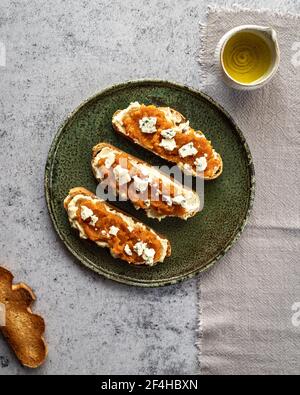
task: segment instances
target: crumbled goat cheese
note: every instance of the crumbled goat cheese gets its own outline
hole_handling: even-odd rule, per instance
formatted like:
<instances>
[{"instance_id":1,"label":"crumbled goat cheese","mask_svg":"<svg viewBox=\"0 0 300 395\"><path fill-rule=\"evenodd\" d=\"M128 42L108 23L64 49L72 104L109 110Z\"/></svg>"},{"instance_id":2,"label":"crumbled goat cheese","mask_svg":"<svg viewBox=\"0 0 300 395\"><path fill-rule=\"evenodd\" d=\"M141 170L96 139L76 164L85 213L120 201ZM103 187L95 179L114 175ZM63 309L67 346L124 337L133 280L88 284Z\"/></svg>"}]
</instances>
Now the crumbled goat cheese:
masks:
<instances>
[{"instance_id":1,"label":"crumbled goat cheese","mask_svg":"<svg viewBox=\"0 0 300 395\"><path fill-rule=\"evenodd\" d=\"M118 233L120 229L118 227L112 226L111 226L109 230L109 234L113 236L117 236Z\"/></svg>"},{"instance_id":2,"label":"crumbled goat cheese","mask_svg":"<svg viewBox=\"0 0 300 395\"><path fill-rule=\"evenodd\" d=\"M92 215L91 218L90 225L94 227L96 227L96 225L99 219L96 215Z\"/></svg>"},{"instance_id":3,"label":"crumbled goat cheese","mask_svg":"<svg viewBox=\"0 0 300 395\"><path fill-rule=\"evenodd\" d=\"M114 168L113 172L115 177L118 182L119 186L121 186L131 181L131 177L128 170L124 168L119 165L118 165Z\"/></svg>"},{"instance_id":4,"label":"crumbled goat cheese","mask_svg":"<svg viewBox=\"0 0 300 395\"><path fill-rule=\"evenodd\" d=\"M151 134L156 132L157 131L156 127L157 119L156 117L145 117L139 121L139 125L142 132L147 134Z\"/></svg>"},{"instance_id":5,"label":"crumbled goat cheese","mask_svg":"<svg viewBox=\"0 0 300 395\"><path fill-rule=\"evenodd\" d=\"M166 202L168 206L172 206L173 202L171 197L166 195L163 195L162 197L162 201Z\"/></svg>"},{"instance_id":6,"label":"crumbled goat cheese","mask_svg":"<svg viewBox=\"0 0 300 395\"><path fill-rule=\"evenodd\" d=\"M184 133L188 132L190 129L190 122L188 121L185 123L183 123L178 126L178 129Z\"/></svg>"},{"instance_id":7,"label":"crumbled goat cheese","mask_svg":"<svg viewBox=\"0 0 300 395\"><path fill-rule=\"evenodd\" d=\"M192 166L188 164L184 164L184 167L183 165L186 174L191 175L193 174L192 167Z\"/></svg>"},{"instance_id":8,"label":"crumbled goat cheese","mask_svg":"<svg viewBox=\"0 0 300 395\"><path fill-rule=\"evenodd\" d=\"M136 252L138 256L142 256L145 249L146 247L147 249L147 244L141 241L140 241L136 243L134 247L134 251Z\"/></svg>"},{"instance_id":9,"label":"crumbled goat cheese","mask_svg":"<svg viewBox=\"0 0 300 395\"><path fill-rule=\"evenodd\" d=\"M160 146L166 150L169 151L173 151L177 146L175 139L162 139L161 143L158 145Z\"/></svg>"},{"instance_id":10,"label":"crumbled goat cheese","mask_svg":"<svg viewBox=\"0 0 300 395\"><path fill-rule=\"evenodd\" d=\"M95 174L97 179L99 179L103 180L105 177L105 175L102 168L98 167L93 168L95 169Z\"/></svg>"},{"instance_id":11,"label":"crumbled goat cheese","mask_svg":"<svg viewBox=\"0 0 300 395\"><path fill-rule=\"evenodd\" d=\"M83 221L88 220L86 219L91 218L94 214L92 210L85 206L82 206L81 209L81 217Z\"/></svg>"},{"instance_id":12,"label":"crumbled goat cheese","mask_svg":"<svg viewBox=\"0 0 300 395\"><path fill-rule=\"evenodd\" d=\"M136 176L133 177L134 181L134 186L137 192L141 192L142 193L146 191L148 187L149 181L148 179L141 179L140 177Z\"/></svg>"},{"instance_id":13,"label":"crumbled goat cheese","mask_svg":"<svg viewBox=\"0 0 300 395\"><path fill-rule=\"evenodd\" d=\"M142 256L145 261L145 264L152 266L154 262L154 258L156 253L154 249L152 248L145 248Z\"/></svg>"},{"instance_id":14,"label":"crumbled goat cheese","mask_svg":"<svg viewBox=\"0 0 300 395\"><path fill-rule=\"evenodd\" d=\"M174 204L176 205L180 205L183 206L186 202L186 198L184 196L180 195L177 196L172 199Z\"/></svg>"},{"instance_id":15,"label":"crumbled goat cheese","mask_svg":"<svg viewBox=\"0 0 300 395\"><path fill-rule=\"evenodd\" d=\"M138 168L142 175L146 177L149 176L149 171L144 165L140 164L139 166L138 164Z\"/></svg>"},{"instance_id":16,"label":"crumbled goat cheese","mask_svg":"<svg viewBox=\"0 0 300 395\"><path fill-rule=\"evenodd\" d=\"M126 244L124 249L125 253L129 256L132 256L133 255L132 251L129 246L130 245Z\"/></svg>"},{"instance_id":17,"label":"crumbled goat cheese","mask_svg":"<svg viewBox=\"0 0 300 395\"><path fill-rule=\"evenodd\" d=\"M147 265L152 265L154 262L154 258L156 253L154 249L152 248L148 248L148 244L141 241L137 243L136 243L134 247L134 251L138 254L137 255L142 257Z\"/></svg>"},{"instance_id":18,"label":"crumbled goat cheese","mask_svg":"<svg viewBox=\"0 0 300 395\"><path fill-rule=\"evenodd\" d=\"M116 157L114 153L112 152L110 152L106 158L105 163L105 167L108 169L110 169L113 164L115 163Z\"/></svg>"},{"instance_id":19,"label":"crumbled goat cheese","mask_svg":"<svg viewBox=\"0 0 300 395\"><path fill-rule=\"evenodd\" d=\"M185 157L196 155L198 152L196 148L194 147L193 142L192 142L183 146L179 149L179 153L182 158L187 158Z\"/></svg>"},{"instance_id":20,"label":"crumbled goat cheese","mask_svg":"<svg viewBox=\"0 0 300 395\"><path fill-rule=\"evenodd\" d=\"M202 172L206 170L208 164L207 161L206 157L199 157L201 158L197 158L195 162L194 162L198 172Z\"/></svg>"},{"instance_id":21,"label":"crumbled goat cheese","mask_svg":"<svg viewBox=\"0 0 300 395\"><path fill-rule=\"evenodd\" d=\"M162 137L166 139L173 139L176 135L176 131L173 129L166 129L161 132Z\"/></svg>"}]
</instances>

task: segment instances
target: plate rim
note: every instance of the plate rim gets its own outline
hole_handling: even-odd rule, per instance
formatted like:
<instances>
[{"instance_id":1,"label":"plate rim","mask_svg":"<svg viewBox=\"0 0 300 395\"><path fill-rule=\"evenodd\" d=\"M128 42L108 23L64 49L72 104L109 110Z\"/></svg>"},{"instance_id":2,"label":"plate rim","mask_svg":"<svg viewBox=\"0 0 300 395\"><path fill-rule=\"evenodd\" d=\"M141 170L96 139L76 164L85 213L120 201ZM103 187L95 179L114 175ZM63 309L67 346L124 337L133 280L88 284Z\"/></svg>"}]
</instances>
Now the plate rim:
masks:
<instances>
[{"instance_id":1,"label":"plate rim","mask_svg":"<svg viewBox=\"0 0 300 395\"><path fill-rule=\"evenodd\" d=\"M98 91L84 100L71 112L67 116L60 126L55 134L49 149L45 166L44 183L44 192L48 210L52 223L57 234L65 246L69 251L83 266L104 277L122 284L146 288L154 288L172 285L179 283L192 278L209 269L220 261L223 256L233 247L240 238L248 222L253 209L256 191L256 181L254 163L250 148L242 131L227 110L207 94L201 91L184 84L180 84L169 80L155 79L136 79L114 84ZM244 148L247 155L250 180L250 193L248 205L241 225L237 227L236 231L233 236L217 257L211 259L206 265L199 269L192 270L189 272L169 279L155 280L134 280L127 276L114 275L101 268L95 266L92 261L78 253L68 244L68 240L62 234L56 221L51 196L51 181L53 166L53 159L58 148L59 142L65 128L72 119L86 104L91 102L98 97L106 94L117 89L121 90L126 87L141 84L158 85L171 87L186 91L196 96L200 96L208 101L216 107L233 125Z\"/></svg>"}]
</instances>

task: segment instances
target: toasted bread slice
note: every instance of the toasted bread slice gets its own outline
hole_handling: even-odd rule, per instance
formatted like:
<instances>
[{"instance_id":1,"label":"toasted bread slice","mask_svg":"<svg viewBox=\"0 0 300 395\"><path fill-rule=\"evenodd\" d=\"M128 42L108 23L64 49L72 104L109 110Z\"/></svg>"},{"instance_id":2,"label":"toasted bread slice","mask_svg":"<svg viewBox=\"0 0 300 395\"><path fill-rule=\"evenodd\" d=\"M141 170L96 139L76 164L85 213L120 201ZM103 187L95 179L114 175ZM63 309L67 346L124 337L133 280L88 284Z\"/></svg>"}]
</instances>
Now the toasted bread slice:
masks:
<instances>
[{"instance_id":1,"label":"toasted bread slice","mask_svg":"<svg viewBox=\"0 0 300 395\"><path fill-rule=\"evenodd\" d=\"M171 256L171 246L168 240L137 220L111 205L84 188L79 187L71 190L64 202L64 206L67 212L71 226L79 231L81 238L90 240L94 242L100 247L109 249L112 256L123 260L132 265L141 266L141 265L152 266L164 261L166 257Z\"/></svg>"},{"instance_id":2,"label":"toasted bread slice","mask_svg":"<svg viewBox=\"0 0 300 395\"><path fill-rule=\"evenodd\" d=\"M186 220L196 215L200 210L200 199L197 193L181 184L167 175L143 161L107 143L101 143L93 148L92 169L97 181L110 187L115 195L119 195L125 200L130 200L134 205L137 210L144 209L148 217L160 220L167 217L177 217ZM118 178L118 171L121 167L125 180Z\"/></svg>"},{"instance_id":3,"label":"toasted bread slice","mask_svg":"<svg viewBox=\"0 0 300 395\"><path fill-rule=\"evenodd\" d=\"M44 338L45 324L43 318L32 313L31 306L36 299L32 290L26 285L22 283L15 285L12 284L13 280L13 275L7 270L0 266L0 302L5 310L5 326L0 327L1 331L15 353L17 357L24 366L31 368L36 368L43 364L47 355L47 347Z\"/></svg>"},{"instance_id":4,"label":"toasted bread slice","mask_svg":"<svg viewBox=\"0 0 300 395\"><path fill-rule=\"evenodd\" d=\"M213 180L219 177L223 171L223 162L221 156L215 151L210 142L206 138L203 132L192 129L184 116L180 113L172 108L166 107L145 106L136 102L131 104L127 109L116 111L112 119L113 126L116 131L135 143L164 159L177 165L185 174L201 177L207 180Z\"/></svg>"}]
</instances>

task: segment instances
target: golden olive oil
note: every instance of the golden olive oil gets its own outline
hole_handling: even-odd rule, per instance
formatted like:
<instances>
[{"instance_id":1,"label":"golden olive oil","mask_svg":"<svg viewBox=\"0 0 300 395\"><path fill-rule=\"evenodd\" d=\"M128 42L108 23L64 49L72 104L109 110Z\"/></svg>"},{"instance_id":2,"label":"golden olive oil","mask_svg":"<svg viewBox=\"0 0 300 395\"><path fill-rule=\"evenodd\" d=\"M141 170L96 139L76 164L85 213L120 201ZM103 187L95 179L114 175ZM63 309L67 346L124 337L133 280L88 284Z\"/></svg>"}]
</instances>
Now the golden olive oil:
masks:
<instances>
[{"instance_id":1,"label":"golden olive oil","mask_svg":"<svg viewBox=\"0 0 300 395\"><path fill-rule=\"evenodd\" d=\"M260 36L254 33L246 32L241 32L234 35L227 43L223 52L223 62L225 70L231 78L240 83L249 84L253 83L264 77L269 71L272 64L272 52L267 42Z\"/></svg>"}]
</instances>

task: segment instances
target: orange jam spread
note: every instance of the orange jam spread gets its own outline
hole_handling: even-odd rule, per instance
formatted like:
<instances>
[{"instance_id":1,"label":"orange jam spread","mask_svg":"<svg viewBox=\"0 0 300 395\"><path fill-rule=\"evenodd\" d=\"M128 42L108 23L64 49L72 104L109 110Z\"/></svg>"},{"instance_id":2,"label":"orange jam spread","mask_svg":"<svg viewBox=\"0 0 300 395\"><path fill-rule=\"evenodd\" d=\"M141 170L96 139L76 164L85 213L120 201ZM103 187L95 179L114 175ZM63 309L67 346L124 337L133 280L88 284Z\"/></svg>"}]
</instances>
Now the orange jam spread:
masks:
<instances>
[{"instance_id":1,"label":"orange jam spread","mask_svg":"<svg viewBox=\"0 0 300 395\"><path fill-rule=\"evenodd\" d=\"M142 104L139 108L130 110L123 118L123 124L127 134L131 138L137 140L146 148L154 152L164 158L172 162L177 163L181 162L190 166L196 171L195 159L206 156L207 160L207 167L203 174L209 177L214 174L214 169L220 165L220 160L214 156L214 154L211 142L191 128L186 132L176 134L174 138L177 146L173 151L169 151L159 145L163 139L161 135L161 131L174 128L175 127L174 123L168 120L164 112L152 105L146 106ZM157 131L154 133L144 133L141 131L139 122L144 118L149 118L153 117L157 118L156 127ZM185 145L192 142L197 151L198 154L182 158L179 153L179 149Z\"/></svg>"},{"instance_id":2,"label":"orange jam spread","mask_svg":"<svg viewBox=\"0 0 300 395\"><path fill-rule=\"evenodd\" d=\"M106 158L101 158L98 163L99 168L101 168L102 173L107 184L111 188L119 193L121 192L126 194L126 197L134 203L136 207L143 209L153 208L160 216L181 216L185 214L186 209L180 205L168 205L167 201L164 200L164 196L168 196L173 199L180 191L176 189L175 185L171 183L167 186L161 178L155 179L151 178L151 183L148 184L147 190L142 193L137 192L134 186L134 176L138 176L140 179L145 180L149 177L143 173L140 168L131 162L128 155L124 154L116 154L116 158L114 163L109 170L105 168L105 162ZM115 178L113 170L119 165L130 172L131 180L125 185L119 186Z\"/></svg>"},{"instance_id":3,"label":"orange jam spread","mask_svg":"<svg viewBox=\"0 0 300 395\"><path fill-rule=\"evenodd\" d=\"M91 241L107 243L112 253L116 256L130 263L135 264L143 263L143 259L134 251L134 246L141 241L147 244L147 247L155 250L154 262L158 261L162 254L162 247L161 242L158 237L152 232L150 230L139 225L136 225L133 230L128 228L128 225L125 220L115 213L108 210L105 205L101 201L81 200L78 204L78 209L76 219L82 227L86 235ZM83 205L93 211L98 220L94 226L90 224L91 220L89 217L84 221L81 216L81 213ZM110 234L111 227L115 227L119 230L116 235ZM131 256L125 253L125 248L127 244L132 252Z\"/></svg>"}]
</instances>

